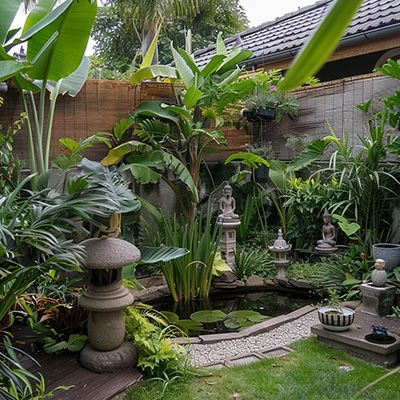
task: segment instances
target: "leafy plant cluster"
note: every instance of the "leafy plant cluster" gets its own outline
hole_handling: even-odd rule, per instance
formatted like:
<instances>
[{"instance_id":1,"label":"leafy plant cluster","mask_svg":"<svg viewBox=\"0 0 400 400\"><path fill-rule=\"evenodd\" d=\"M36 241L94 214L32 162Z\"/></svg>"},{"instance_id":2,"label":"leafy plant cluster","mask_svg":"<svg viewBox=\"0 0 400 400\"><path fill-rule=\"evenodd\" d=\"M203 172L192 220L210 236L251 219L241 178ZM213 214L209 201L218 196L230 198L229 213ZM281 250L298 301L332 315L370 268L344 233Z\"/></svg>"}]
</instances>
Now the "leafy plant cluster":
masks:
<instances>
[{"instance_id":1,"label":"leafy plant cluster","mask_svg":"<svg viewBox=\"0 0 400 400\"><path fill-rule=\"evenodd\" d=\"M165 323L162 317L147 307L137 308L130 307L125 311L126 339L134 341L139 353L138 366L147 373L153 376L160 376L172 378L177 375L183 376L188 368L186 353L182 347L176 344L172 344L169 339L177 334L176 328Z\"/></svg>"},{"instance_id":2,"label":"leafy plant cluster","mask_svg":"<svg viewBox=\"0 0 400 400\"><path fill-rule=\"evenodd\" d=\"M237 248L235 254L235 271L239 279L245 280L254 275L267 278L273 277L275 274L275 267L272 254L267 250L247 244L248 245L242 245Z\"/></svg>"}]
</instances>

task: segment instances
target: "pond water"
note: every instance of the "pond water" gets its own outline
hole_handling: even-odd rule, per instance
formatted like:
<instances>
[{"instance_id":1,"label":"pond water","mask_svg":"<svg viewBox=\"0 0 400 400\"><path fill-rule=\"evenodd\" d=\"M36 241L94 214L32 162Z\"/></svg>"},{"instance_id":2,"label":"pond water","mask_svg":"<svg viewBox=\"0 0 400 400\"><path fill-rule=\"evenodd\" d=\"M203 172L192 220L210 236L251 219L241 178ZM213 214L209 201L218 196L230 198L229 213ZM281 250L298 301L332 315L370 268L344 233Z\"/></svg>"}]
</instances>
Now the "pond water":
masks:
<instances>
[{"instance_id":1,"label":"pond water","mask_svg":"<svg viewBox=\"0 0 400 400\"><path fill-rule=\"evenodd\" d=\"M217 333L237 331L248 326L266 319L267 318L255 318L255 312L267 317L274 317L292 312L304 306L317 303L316 299L309 296L283 292L269 291L260 291L231 295L225 294L217 296L211 296L208 300L204 301L199 300L181 303L176 303L167 300L153 304L154 308L159 311L167 311L166 315L174 312L179 318L179 322L193 320L193 314L205 310L220 310L228 316L231 315L235 317L233 324L231 318L226 324L227 320L210 323L203 322L203 333ZM249 315L253 315L252 321L246 319L246 314L240 315L236 312L240 310L245 310L250 311ZM198 333L194 327L188 332L191 336Z\"/></svg>"}]
</instances>

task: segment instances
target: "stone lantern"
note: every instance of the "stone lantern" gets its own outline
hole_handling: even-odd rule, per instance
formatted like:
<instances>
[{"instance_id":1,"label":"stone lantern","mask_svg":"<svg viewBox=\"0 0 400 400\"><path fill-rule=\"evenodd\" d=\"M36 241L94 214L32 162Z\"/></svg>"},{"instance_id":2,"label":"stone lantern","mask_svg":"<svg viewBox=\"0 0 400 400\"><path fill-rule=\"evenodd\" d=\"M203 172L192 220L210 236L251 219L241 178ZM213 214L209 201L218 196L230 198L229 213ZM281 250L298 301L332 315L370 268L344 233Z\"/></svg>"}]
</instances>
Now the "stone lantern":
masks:
<instances>
[{"instance_id":1,"label":"stone lantern","mask_svg":"<svg viewBox=\"0 0 400 400\"><path fill-rule=\"evenodd\" d=\"M86 368L99 373L104 372L111 372L121 369L135 366L137 362L137 350L133 343L124 342L125 330L124 309L133 304L134 299L132 293L122 285L122 268L135 262L140 259L140 252L132 243L116 238L109 237L90 239L82 242L87 254L85 265L88 273L87 288L79 300L79 304L89 312L88 329L89 344L83 349L80 355L80 363Z\"/></svg>"},{"instance_id":2,"label":"stone lantern","mask_svg":"<svg viewBox=\"0 0 400 400\"><path fill-rule=\"evenodd\" d=\"M278 237L275 241L273 246L269 246L269 250L270 249L274 256L274 262L277 268L276 277L277 279L286 280L286 268L289 264L289 261L287 257L287 253L291 251L292 245L288 245L286 241L284 240L282 230L283 229L279 228L278 233Z\"/></svg>"}]
</instances>

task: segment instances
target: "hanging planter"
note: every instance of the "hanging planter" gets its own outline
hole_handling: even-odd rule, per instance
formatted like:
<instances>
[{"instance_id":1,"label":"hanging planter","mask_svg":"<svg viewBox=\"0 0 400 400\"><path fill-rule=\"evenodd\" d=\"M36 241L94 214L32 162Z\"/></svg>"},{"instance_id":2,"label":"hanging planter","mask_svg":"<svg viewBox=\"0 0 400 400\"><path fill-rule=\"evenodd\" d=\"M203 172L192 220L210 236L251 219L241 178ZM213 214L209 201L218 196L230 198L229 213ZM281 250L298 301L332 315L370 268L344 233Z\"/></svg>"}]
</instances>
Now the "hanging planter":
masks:
<instances>
[{"instance_id":1,"label":"hanging planter","mask_svg":"<svg viewBox=\"0 0 400 400\"><path fill-rule=\"evenodd\" d=\"M241 116L246 119L250 122L256 122L260 120L264 120L271 121L275 119L276 113L276 109L273 107L258 107L258 108L250 110L246 108L241 110Z\"/></svg>"}]
</instances>

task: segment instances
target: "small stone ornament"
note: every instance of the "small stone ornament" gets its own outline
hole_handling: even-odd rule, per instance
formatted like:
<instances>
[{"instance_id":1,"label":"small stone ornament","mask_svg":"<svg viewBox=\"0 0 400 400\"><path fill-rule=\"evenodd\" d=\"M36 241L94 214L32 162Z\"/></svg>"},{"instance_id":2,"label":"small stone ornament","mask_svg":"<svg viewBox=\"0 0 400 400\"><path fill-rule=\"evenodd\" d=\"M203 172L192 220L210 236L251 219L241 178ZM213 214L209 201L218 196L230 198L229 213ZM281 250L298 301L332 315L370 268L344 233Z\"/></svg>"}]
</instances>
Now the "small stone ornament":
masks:
<instances>
[{"instance_id":1,"label":"small stone ornament","mask_svg":"<svg viewBox=\"0 0 400 400\"><path fill-rule=\"evenodd\" d=\"M236 207L236 203L235 199L232 195L233 191L231 186L227 184L223 189L223 196L218 200L219 207L222 212L218 217L218 222L226 222L235 221L239 220L239 215L234 213Z\"/></svg>"},{"instance_id":2,"label":"small stone ornament","mask_svg":"<svg viewBox=\"0 0 400 400\"><path fill-rule=\"evenodd\" d=\"M381 259L376 259L375 262L375 268L371 275L372 285L378 287L383 287L386 285L387 279L387 273L384 268L385 268L385 261Z\"/></svg>"},{"instance_id":3,"label":"small stone ornament","mask_svg":"<svg viewBox=\"0 0 400 400\"><path fill-rule=\"evenodd\" d=\"M315 247L316 253L328 255L334 253L339 249L336 246L336 231L334 226L331 222L331 215L326 208L323 215L324 224L322 228L322 239L317 241L317 246Z\"/></svg>"},{"instance_id":4,"label":"small stone ornament","mask_svg":"<svg viewBox=\"0 0 400 400\"><path fill-rule=\"evenodd\" d=\"M274 262L276 266L277 270L276 277L277 279L286 280L286 268L289 264L289 261L287 257L287 253L291 251L291 245L287 243L283 237L283 233L281 228L279 228L278 233L278 237L275 241L273 246L269 246L270 251L274 254Z\"/></svg>"}]
</instances>

